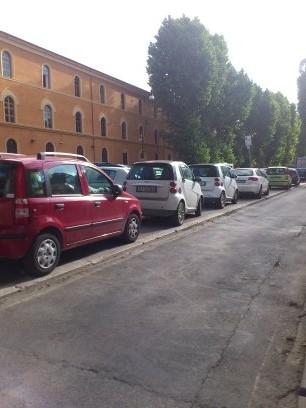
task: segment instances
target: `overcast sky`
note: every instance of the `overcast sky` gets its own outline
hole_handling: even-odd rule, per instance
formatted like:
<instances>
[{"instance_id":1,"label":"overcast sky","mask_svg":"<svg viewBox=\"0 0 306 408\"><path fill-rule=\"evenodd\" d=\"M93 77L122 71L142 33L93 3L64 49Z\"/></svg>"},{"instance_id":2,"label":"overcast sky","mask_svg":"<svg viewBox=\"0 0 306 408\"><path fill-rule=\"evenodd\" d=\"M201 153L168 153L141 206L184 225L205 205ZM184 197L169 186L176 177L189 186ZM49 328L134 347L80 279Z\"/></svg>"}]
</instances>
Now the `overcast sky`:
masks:
<instances>
[{"instance_id":1,"label":"overcast sky","mask_svg":"<svg viewBox=\"0 0 306 408\"><path fill-rule=\"evenodd\" d=\"M0 29L21 38L145 89L149 89L147 83L146 65L148 45L157 33L163 19L167 16L180 17L183 13L190 17L197 16L210 32L223 35L228 45L230 60L238 70L243 68L252 80L264 88L268 88L273 91L280 91L288 97L291 102L297 102L297 89L296 84L299 62L306 57L306 0L174 0L96 0L76 1L54 0L47 2L32 0L16 0L8 4L5 0L0 0L1 12L1 22Z\"/></svg>"}]
</instances>

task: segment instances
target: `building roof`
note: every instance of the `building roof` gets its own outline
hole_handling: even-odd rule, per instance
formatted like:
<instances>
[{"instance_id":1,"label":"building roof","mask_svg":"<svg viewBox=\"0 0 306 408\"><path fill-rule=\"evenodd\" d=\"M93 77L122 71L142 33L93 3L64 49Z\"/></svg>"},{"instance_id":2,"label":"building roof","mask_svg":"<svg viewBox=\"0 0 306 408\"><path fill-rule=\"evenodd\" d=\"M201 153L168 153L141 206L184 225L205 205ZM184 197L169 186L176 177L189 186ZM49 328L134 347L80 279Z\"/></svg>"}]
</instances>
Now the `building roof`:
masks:
<instances>
[{"instance_id":1,"label":"building roof","mask_svg":"<svg viewBox=\"0 0 306 408\"><path fill-rule=\"evenodd\" d=\"M87 73L114 83L130 89L137 93L147 96L151 95L148 91L133 85L114 77L80 63L56 53L14 36L3 31L0 31L0 39L14 46L25 48L31 51L36 53L45 55L49 58L57 60L57 61L68 65L73 66L77 69L82 71L86 71Z\"/></svg>"}]
</instances>

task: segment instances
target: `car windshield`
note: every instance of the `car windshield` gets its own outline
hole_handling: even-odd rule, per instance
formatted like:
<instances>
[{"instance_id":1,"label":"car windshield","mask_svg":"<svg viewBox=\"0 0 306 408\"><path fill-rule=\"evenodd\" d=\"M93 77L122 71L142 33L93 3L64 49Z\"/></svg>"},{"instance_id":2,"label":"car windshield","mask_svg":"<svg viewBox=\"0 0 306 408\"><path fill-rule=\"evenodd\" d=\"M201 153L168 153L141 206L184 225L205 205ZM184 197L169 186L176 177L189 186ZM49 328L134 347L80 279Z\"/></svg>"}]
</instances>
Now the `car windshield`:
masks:
<instances>
[{"instance_id":1,"label":"car windshield","mask_svg":"<svg viewBox=\"0 0 306 408\"><path fill-rule=\"evenodd\" d=\"M252 176L253 174L253 169L235 169L235 171L238 177L239 176Z\"/></svg>"},{"instance_id":2,"label":"car windshield","mask_svg":"<svg viewBox=\"0 0 306 408\"><path fill-rule=\"evenodd\" d=\"M131 170L129 174L128 179L133 180L174 180L174 175L173 171L172 166L166 163L140 163L134 165Z\"/></svg>"},{"instance_id":3,"label":"car windshield","mask_svg":"<svg viewBox=\"0 0 306 408\"><path fill-rule=\"evenodd\" d=\"M11 195L14 196L15 190L15 183L16 165L8 163L0 163L0 197L6 197Z\"/></svg>"},{"instance_id":4,"label":"car windshield","mask_svg":"<svg viewBox=\"0 0 306 408\"><path fill-rule=\"evenodd\" d=\"M268 168L267 170L267 174L270 175L286 175L287 173L286 168Z\"/></svg>"},{"instance_id":5,"label":"car windshield","mask_svg":"<svg viewBox=\"0 0 306 408\"><path fill-rule=\"evenodd\" d=\"M218 170L216 166L212 165L205 165L201 166L190 166L190 167L193 171L194 175L197 177L219 177Z\"/></svg>"}]
</instances>

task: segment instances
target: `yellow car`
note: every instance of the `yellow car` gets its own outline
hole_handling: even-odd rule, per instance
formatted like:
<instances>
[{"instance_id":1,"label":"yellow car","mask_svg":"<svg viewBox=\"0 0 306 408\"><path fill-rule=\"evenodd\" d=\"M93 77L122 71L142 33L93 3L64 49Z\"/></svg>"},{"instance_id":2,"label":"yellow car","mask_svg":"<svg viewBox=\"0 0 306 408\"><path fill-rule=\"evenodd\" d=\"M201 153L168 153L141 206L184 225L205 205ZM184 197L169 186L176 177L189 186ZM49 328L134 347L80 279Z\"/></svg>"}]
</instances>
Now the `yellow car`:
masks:
<instances>
[{"instance_id":1,"label":"yellow car","mask_svg":"<svg viewBox=\"0 0 306 408\"><path fill-rule=\"evenodd\" d=\"M288 189L291 187L292 179L290 175L289 169L286 167L268 167L266 172L268 180L269 180L270 187L283 187Z\"/></svg>"}]
</instances>

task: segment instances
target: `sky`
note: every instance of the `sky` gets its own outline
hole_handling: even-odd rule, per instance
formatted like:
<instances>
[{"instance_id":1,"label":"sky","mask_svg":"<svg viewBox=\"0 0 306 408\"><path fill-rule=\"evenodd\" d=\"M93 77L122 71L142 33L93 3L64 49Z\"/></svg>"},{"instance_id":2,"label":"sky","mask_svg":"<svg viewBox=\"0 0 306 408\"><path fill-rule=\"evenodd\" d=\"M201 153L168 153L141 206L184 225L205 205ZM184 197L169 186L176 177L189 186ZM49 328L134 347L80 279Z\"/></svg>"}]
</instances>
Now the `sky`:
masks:
<instances>
[{"instance_id":1,"label":"sky","mask_svg":"<svg viewBox=\"0 0 306 408\"><path fill-rule=\"evenodd\" d=\"M183 14L191 18L197 16L209 31L224 36L228 47L230 60L237 70L243 69L255 83L274 92L280 91L292 102L297 103L297 81L300 61L306 57L306 0L170 0L89 0L85 1L53 0L49 3L36 0L13 0L8 8L8 1L0 0L1 18L0 30L4 31L93 68L142 88L149 90L146 68L147 53L149 44L155 37L164 18L168 16L179 17Z\"/></svg>"}]
</instances>

